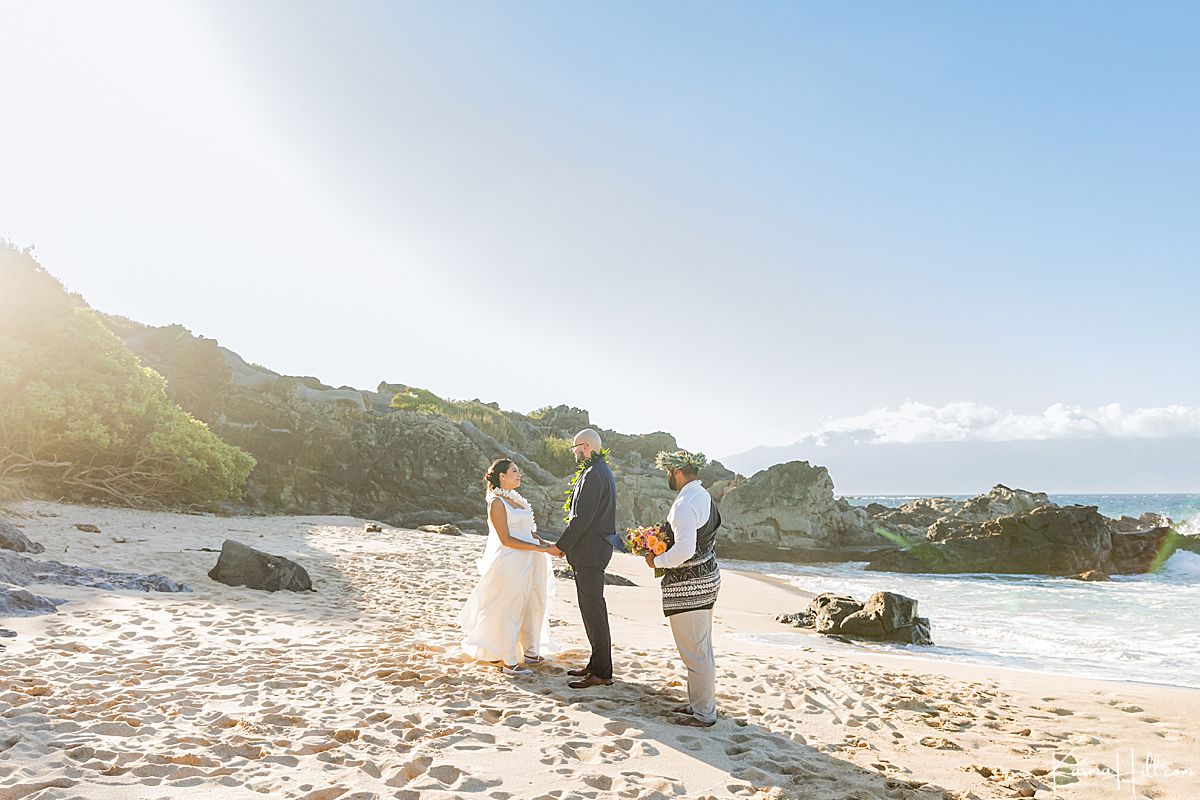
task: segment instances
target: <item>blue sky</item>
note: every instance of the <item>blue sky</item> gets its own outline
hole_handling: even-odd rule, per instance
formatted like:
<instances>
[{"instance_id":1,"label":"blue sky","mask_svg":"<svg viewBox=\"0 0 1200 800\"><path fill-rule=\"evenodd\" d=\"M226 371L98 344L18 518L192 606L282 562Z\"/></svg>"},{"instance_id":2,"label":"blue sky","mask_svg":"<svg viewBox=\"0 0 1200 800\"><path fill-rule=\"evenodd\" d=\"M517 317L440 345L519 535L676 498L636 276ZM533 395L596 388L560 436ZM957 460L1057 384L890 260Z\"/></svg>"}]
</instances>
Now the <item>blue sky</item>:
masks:
<instances>
[{"instance_id":1,"label":"blue sky","mask_svg":"<svg viewBox=\"0 0 1200 800\"><path fill-rule=\"evenodd\" d=\"M274 369L367 388L382 380L412 383L451 397L483 397L520 410L560 402L589 408L598 424L627 431L672 430L684 445L719 455L793 440L878 411L893 421L908 401L936 409L970 404L1036 418L1052 407L1137 410L1196 405L1197 255L1200 251L1200 62L1193 40L1200 14L1192 4L1038 3L508 3L115 3L98 10L82 5L0 3L0 88L21 124L0 129L0 235L35 248L44 265L102 309L158 324L178 322Z\"/></svg>"}]
</instances>

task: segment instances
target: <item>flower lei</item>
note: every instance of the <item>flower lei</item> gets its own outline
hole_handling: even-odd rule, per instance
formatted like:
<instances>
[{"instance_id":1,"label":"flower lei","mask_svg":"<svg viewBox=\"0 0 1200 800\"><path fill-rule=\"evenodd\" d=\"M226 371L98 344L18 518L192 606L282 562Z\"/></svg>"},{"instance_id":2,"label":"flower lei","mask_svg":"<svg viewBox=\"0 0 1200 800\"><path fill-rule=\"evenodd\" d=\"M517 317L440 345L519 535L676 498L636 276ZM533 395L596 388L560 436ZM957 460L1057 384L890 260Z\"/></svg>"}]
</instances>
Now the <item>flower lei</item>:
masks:
<instances>
[{"instance_id":1,"label":"flower lei","mask_svg":"<svg viewBox=\"0 0 1200 800\"><path fill-rule=\"evenodd\" d=\"M693 453L683 450L673 452L659 452L656 457L655 464L658 469L667 470L676 470L689 467L698 471L704 468L709 461L703 453Z\"/></svg>"},{"instance_id":2,"label":"flower lei","mask_svg":"<svg viewBox=\"0 0 1200 800\"><path fill-rule=\"evenodd\" d=\"M514 489L505 489L497 487L490 489L489 494L494 497L497 496L507 499L513 505L519 508L524 509L532 508L530 502Z\"/></svg>"},{"instance_id":3,"label":"flower lei","mask_svg":"<svg viewBox=\"0 0 1200 800\"><path fill-rule=\"evenodd\" d=\"M594 452L584 461L579 463L575 472L571 478L567 489L565 493L567 498L563 506L563 509L565 513L564 522L568 522L570 518L570 512L574 497L574 493L578 483L584 472L593 465L602 461L606 461L610 451L602 448L598 452Z\"/></svg>"}]
</instances>

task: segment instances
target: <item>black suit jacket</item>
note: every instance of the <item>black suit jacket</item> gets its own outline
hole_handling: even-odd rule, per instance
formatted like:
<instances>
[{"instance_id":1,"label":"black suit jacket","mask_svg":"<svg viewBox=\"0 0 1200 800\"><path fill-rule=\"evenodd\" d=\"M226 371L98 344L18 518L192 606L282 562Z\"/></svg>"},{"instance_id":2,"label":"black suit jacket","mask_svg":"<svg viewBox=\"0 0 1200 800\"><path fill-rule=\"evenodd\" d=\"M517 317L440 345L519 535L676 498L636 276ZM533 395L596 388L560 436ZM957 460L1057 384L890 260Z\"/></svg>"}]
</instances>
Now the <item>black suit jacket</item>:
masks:
<instances>
[{"instance_id":1,"label":"black suit jacket","mask_svg":"<svg viewBox=\"0 0 1200 800\"><path fill-rule=\"evenodd\" d=\"M557 543L571 565L577 567L605 567L609 562L614 551L610 538L616 530L616 492L615 479L606 461L600 460L584 471L576 485L566 528Z\"/></svg>"}]
</instances>

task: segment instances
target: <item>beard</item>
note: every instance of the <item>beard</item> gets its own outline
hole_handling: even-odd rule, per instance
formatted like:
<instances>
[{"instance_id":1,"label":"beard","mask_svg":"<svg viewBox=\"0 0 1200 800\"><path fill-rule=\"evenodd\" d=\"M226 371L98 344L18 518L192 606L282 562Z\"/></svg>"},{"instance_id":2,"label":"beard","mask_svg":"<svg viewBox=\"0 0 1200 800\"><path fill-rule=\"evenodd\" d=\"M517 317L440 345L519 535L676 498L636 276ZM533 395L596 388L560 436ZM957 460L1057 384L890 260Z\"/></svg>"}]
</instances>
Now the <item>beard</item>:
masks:
<instances>
[{"instance_id":1,"label":"beard","mask_svg":"<svg viewBox=\"0 0 1200 800\"><path fill-rule=\"evenodd\" d=\"M668 485L671 490L676 491L678 490L678 486L676 484L676 473L672 471L668 473L667 478Z\"/></svg>"}]
</instances>

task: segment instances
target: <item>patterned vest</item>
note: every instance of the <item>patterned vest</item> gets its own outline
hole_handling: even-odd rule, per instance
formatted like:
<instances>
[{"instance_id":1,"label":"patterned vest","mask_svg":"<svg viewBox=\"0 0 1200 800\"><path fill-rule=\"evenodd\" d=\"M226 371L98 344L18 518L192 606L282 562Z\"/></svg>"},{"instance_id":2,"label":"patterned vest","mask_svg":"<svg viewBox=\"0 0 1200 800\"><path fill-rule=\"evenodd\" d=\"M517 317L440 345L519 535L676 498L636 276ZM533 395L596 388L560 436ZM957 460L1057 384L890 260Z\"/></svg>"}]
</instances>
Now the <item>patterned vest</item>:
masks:
<instances>
[{"instance_id":1,"label":"patterned vest","mask_svg":"<svg viewBox=\"0 0 1200 800\"><path fill-rule=\"evenodd\" d=\"M664 615L668 617L681 612L710 609L714 607L720 587L720 573L715 556L716 533L721 524L721 518L716 503L710 501L710 518L697 532L697 544L695 556L677 567L665 569L661 585Z\"/></svg>"}]
</instances>

